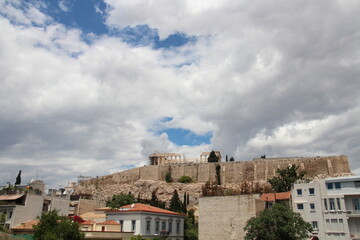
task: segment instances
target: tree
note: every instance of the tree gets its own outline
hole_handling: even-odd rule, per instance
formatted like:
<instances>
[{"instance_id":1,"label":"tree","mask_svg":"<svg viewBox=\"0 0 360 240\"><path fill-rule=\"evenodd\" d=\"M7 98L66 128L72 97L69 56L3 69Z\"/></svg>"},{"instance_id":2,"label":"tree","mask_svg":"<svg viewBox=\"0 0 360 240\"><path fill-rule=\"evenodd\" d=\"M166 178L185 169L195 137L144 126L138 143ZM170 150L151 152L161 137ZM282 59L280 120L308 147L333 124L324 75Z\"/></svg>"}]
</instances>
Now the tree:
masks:
<instances>
[{"instance_id":1,"label":"tree","mask_svg":"<svg viewBox=\"0 0 360 240\"><path fill-rule=\"evenodd\" d=\"M268 181L272 186L273 190L276 192L286 192L290 191L292 186L297 180L304 179L306 172L304 171L297 171L299 167L300 166L292 165L284 169L277 169L277 171L278 177L274 177Z\"/></svg>"},{"instance_id":2,"label":"tree","mask_svg":"<svg viewBox=\"0 0 360 240\"><path fill-rule=\"evenodd\" d=\"M287 204L283 203L275 203L272 207L261 212L258 217L254 217L248 220L246 225L244 229L246 232L245 240L299 240L308 239L312 230L310 223L304 221L299 213L294 213Z\"/></svg>"},{"instance_id":3,"label":"tree","mask_svg":"<svg viewBox=\"0 0 360 240\"><path fill-rule=\"evenodd\" d=\"M181 176L178 180L178 182L183 183L189 183L193 182L192 178L189 176Z\"/></svg>"},{"instance_id":4,"label":"tree","mask_svg":"<svg viewBox=\"0 0 360 240\"><path fill-rule=\"evenodd\" d=\"M219 157L217 155L216 157L215 151L211 151L209 157L208 158L208 162L218 162L219 161Z\"/></svg>"},{"instance_id":5,"label":"tree","mask_svg":"<svg viewBox=\"0 0 360 240\"><path fill-rule=\"evenodd\" d=\"M230 162L234 162L235 160L232 156L229 160Z\"/></svg>"},{"instance_id":6,"label":"tree","mask_svg":"<svg viewBox=\"0 0 360 240\"><path fill-rule=\"evenodd\" d=\"M165 180L168 184L169 183L173 181L172 177L171 170L168 170L168 171L165 176Z\"/></svg>"},{"instance_id":7,"label":"tree","mask_svg":"<svg viewBox=\"0 0 360 240\"><path fill-rule=\"evenodd\" d=\"M196 220L195 221L194 211L195 210L191 209L189 210L184 222L184 231L185 237L184 235L184 240L198 240L198 224Z\"/></svg>"},{"instance_id":8,"label":"tree","mask_svg":"<svg viewBox=\"0 0 360 240\"><path fill-rule=\"evenodd\" d=\"M147 240L141 236L140 235L139 233L137 236L134 236L129 239L134 240Z\"/></svg>"},{"instance_id":9,"label":"tree","mask_svg":"<svg viewBox=\"0 0 360 240\"><path fill-rule=\"evenodd\" d=\"M106 206L109 207L114 208L118 208L125 205L131 204L136 202L134 195L130 194L132 193L124 194L122 193L118 195L113 195L112 199L106 203Z\"/></svg>"},{"instance_id":10,"label":"tree","mask_svg":"<svg viewBox=\"0 0 360 240\"><path fill-rule=\"evenodd\" d=\"M181 212L186 213L187 213L187 193L185 192L183 197L183 201L182 205L183 207L183 211Z\"/></svg>"},{"instance_id":11,"label":"tree","mask_svg":"<svg viewBox=\"0 0 360 240\"><path fill-rule=\"evenodd\" d=\"M20 185L21 183L21 172L23 171L20 170L16 178L15 185Z\"/></svg>"},{"instance_id":12,"label":"tree","mask_svg":"<svg viewBox=\"0 0 360 240\"><path fill-rule=\"evenodd\" d=\"M182 204L179 198L179 196L176 189L175 189L173 193L173 195L170 201L169 210L176 212L177 212L181 213L182 211Z\"/></svg>"},{"instance_id":13,"label":"tree","mask_svg":"<svg viewBox=\"0 0 360 240\"><path fill-rule=\"evenodd\" d=\"M79 227L79 223L73 221L69 218L64 216L59 216L57 212L54 210L46 213L42 213L40 220L38 224L34 226L34 239L37 240L84 240L84 234L80 231Z\"/></svg>"},{"instance_id":14,"label":"tree","mask_svg":"<svg viewBox=\"0 0 360 240\"><path fill-rule=\"evenodd\" d=\"M221 185L221 174L220 176L221 172L220 174L221 166L217 164L216 167L216 175L217 185Z\"/></svg>"}]
</instances>

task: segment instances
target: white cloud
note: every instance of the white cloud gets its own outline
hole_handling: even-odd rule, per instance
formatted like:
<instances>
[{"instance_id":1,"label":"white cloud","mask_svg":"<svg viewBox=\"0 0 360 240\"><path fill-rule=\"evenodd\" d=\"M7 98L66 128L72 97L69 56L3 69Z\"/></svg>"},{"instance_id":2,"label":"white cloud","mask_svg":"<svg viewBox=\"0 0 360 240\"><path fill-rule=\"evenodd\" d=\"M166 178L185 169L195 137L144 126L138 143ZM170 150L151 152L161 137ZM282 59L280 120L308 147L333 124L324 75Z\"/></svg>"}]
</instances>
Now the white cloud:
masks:
<instances>
[{"instance_id":1,"label":"white cloud","mask_svg":"<svg viewBox=\"0 0 360 240\"><path fill-rule=\"evenodd\" d=\"M334 154L349 155L353 169L358 169L359 143L359 83L360 44L358 32L360 25L358 13L360 7L353 1L346 2L325 1L305 3L301 1L263 3L259 1L213 1L209 2L193 1L107 1L112 7L107 23L113 26L124 27L130 25L145 24L158 29L162 37L177 31L200 37L196 42L179 48L154 50L149 47L133 47L114 37L95 35L90 45L82 42L80 30L67 28L44 17L38 8L22 11L14 4L2 4L0 22L0 134L8 137L0 139L1 166L0 175L4 182L13 180L19 169L23 169L25 179L33 179L38 169L40 176L52 186L62 184L78 175L103 175L124 168L129 165L141 166L147 162L147 155L155 151L179 152L189 157L198 157L201 152L215 149L238 160L246 160L265 154L269 156L312 156ZM172 121L163 123L160 127L185 128L199 134L213 132L211 143L199 146L177 146L171 142L166 134L155 136L152 131L163 117L173 117ZM26 25L15 25L7 19Z\"/></svg>"}]
</instances>

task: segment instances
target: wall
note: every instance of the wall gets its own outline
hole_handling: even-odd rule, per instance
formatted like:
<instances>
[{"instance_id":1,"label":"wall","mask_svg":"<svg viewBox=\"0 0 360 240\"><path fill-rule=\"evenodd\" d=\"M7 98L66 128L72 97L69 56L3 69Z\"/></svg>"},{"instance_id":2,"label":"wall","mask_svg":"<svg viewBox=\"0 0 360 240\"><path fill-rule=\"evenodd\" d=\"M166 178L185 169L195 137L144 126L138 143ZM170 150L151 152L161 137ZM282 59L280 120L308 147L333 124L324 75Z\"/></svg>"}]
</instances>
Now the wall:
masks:
<instances>
[{"instance_id":1,"label":"wall","mask_svg":"<svg viewBox=\"0 0 360 240\"><path fill-rule=\"evenodd\" d=\"M253 195L222 196L220 197L203 197L199 199L199 240L216 240L220 239L225 240L243 240L245 233L243 229L250 218L255 216L260 211L264 209L264 204L259 198L258 193Z\"/></svg>"},{"instance_id":2,"label":"wall","mask_svg":"<svg viewBox=\"0 0 360 240\"><path fill-rule=\"evenodd\" d=\"M81 215L88 212L92 212L97 208L105 207L106 206L105 202L97 200L81 199L80 199L78 204L77 206L76 215Z\"/></svg>"},{"instance_id":3,"label":"wall","mask_svg":"<svg viewBox=\"0 0 360 240\"><path fill-rule=\"evenodd\" d=\"M51 206L50 211L53 210L57 210L59 215L67 216L69 212L69 208L70 202L68 199L54 198L52 198L51 201Z\"/></svg>"},{"instance_id":4,"label":"wall","mask_svg":"<svg viewBox=\"0 0 360 240\"><path fill-rule=\"evenodd\" d=\"M180 177L184 175L191 176L194 182L199 182L216 181L216 166L220 164L221 170L221 183L240 183L244 181L258 181L262 180L266 181L276 175L277 168L285 168L292 164L298 165L301 169L306 171L309 177L314 177L319 176L323 178L328 176L333 177L344 174L351 174L348 159L346 156L330 156L326 157L310 157L288 158L278 158L256 159L251 161L233 162L211 163L197 163L175 164L150 166L146 166L132 169L106 176L89 180L85 182L92 184L102 184L127 183L134 182L140 179L149 180L164 180L167 172L170 171L175 182Z\"/></svg>"},{"instance_id":5,"label":"wall","mask_svg":"<svg viewBox=\"0 0 360 240\"><path fill-rule=\"evenodd\" d=\"M44 201L42 196L28 194L27 196L26 194L26 201L24 206L18 205L15 207L10 227L14 227L24 222L29 221L35 219L42 214L43 202Z\"/></svg>"}]
</instances>

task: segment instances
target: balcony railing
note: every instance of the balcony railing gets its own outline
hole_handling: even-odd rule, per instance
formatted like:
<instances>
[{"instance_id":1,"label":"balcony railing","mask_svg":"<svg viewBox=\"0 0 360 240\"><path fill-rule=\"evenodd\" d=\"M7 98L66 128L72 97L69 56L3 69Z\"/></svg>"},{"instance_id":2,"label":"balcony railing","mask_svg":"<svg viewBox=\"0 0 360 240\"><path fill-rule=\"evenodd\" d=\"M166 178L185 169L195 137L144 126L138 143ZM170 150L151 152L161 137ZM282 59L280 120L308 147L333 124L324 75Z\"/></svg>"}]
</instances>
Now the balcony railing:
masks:
<instances>
[{"instance_id":1,"label":"balcony railing","mask_svg":"<svg viewBox=\"0 0 360 240\"><path fill-rule=\"evenodd\" d=\"M360 218L360 210L347 210L346 212L347 216L359 216Z\"/></svg>"}]
</instances>

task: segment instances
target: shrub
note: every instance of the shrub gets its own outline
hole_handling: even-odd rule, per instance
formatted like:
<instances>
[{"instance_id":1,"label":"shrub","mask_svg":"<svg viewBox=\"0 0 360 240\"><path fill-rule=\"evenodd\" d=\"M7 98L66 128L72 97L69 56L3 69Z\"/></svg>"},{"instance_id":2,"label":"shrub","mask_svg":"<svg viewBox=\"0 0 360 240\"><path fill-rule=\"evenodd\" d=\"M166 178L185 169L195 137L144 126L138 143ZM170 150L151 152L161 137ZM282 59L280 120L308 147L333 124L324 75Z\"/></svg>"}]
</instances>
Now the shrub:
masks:
<instances>
[{"instance_id":1,"label":"shrub","mask_svg":"<svg viewBox=\"0 0 360 240\"><path fill-rule=\"evenodd\" d=\"M192 178L189 176L181 176L178 180L178 182L183 183L189 183L193 182Z\"/></svg>"}]
</instances>

